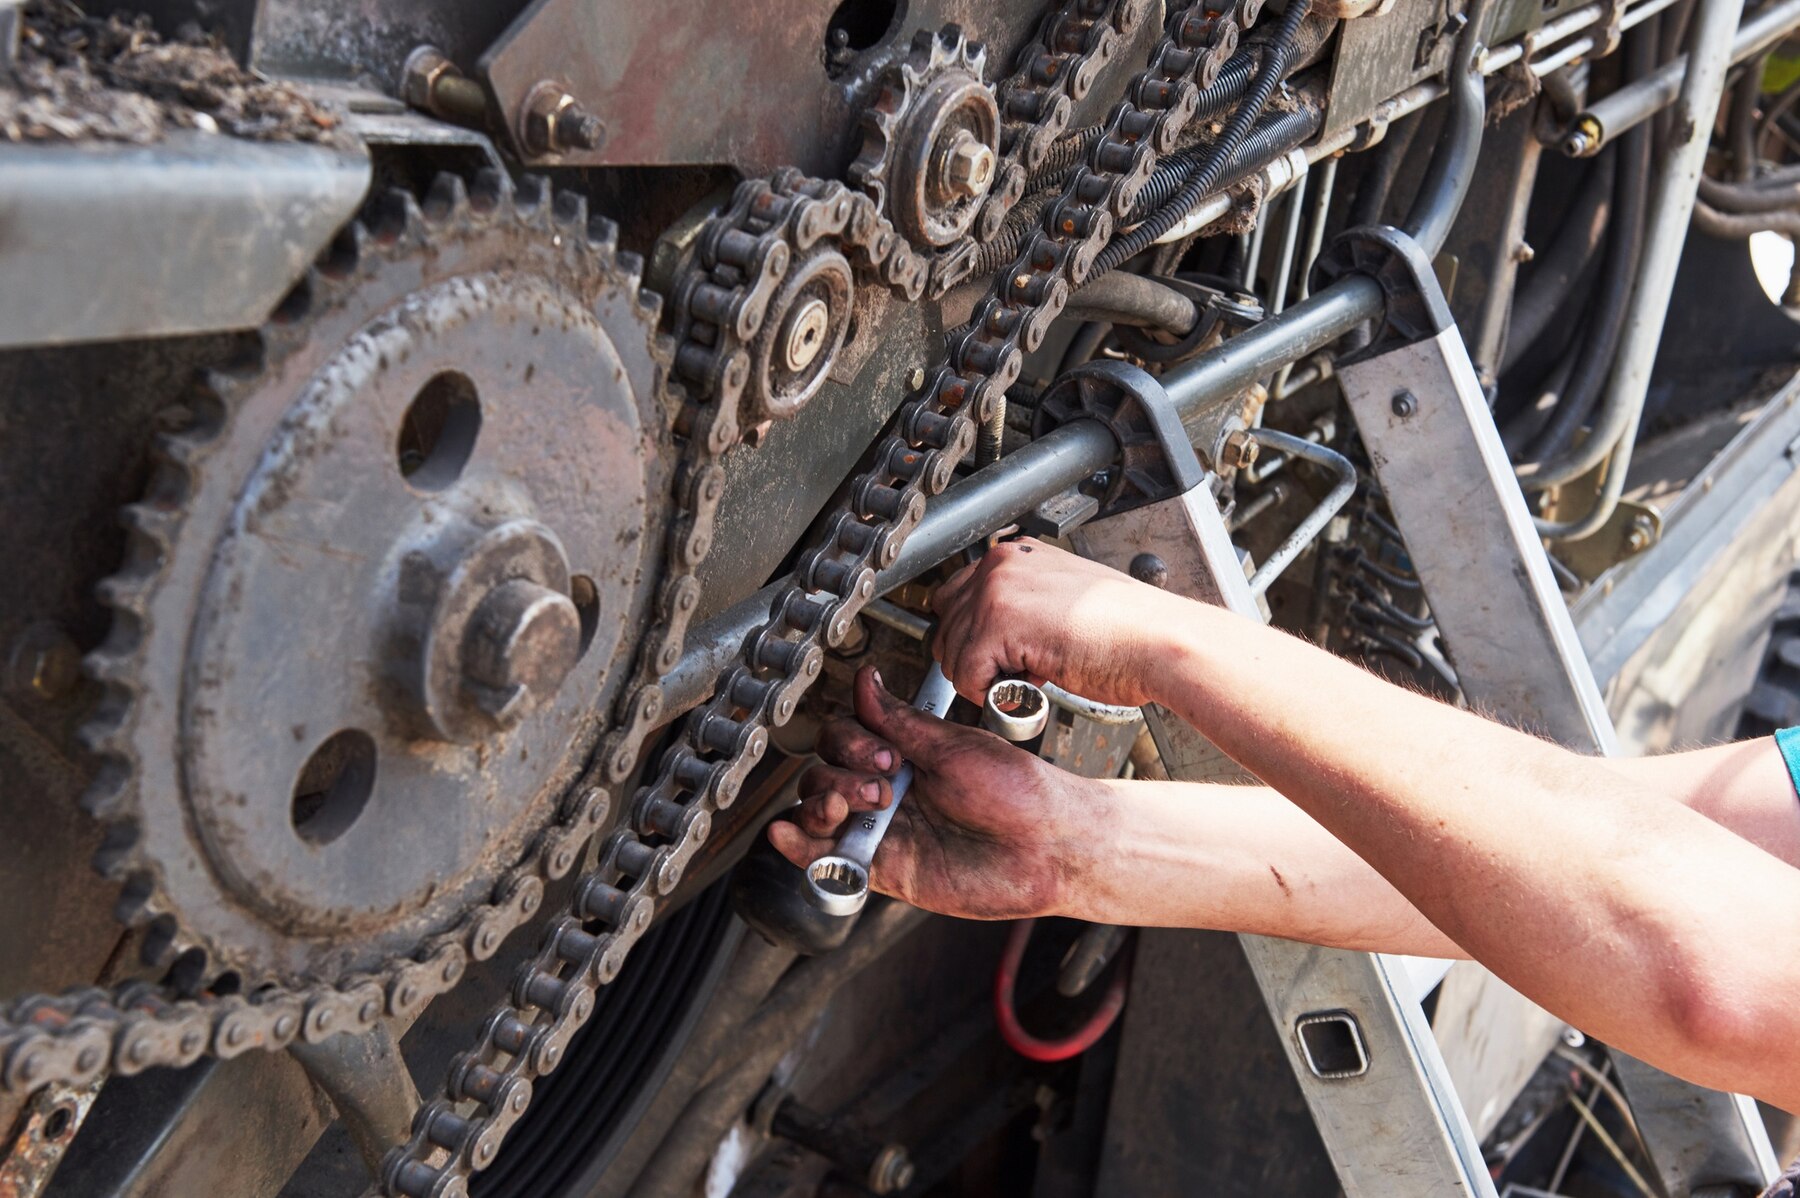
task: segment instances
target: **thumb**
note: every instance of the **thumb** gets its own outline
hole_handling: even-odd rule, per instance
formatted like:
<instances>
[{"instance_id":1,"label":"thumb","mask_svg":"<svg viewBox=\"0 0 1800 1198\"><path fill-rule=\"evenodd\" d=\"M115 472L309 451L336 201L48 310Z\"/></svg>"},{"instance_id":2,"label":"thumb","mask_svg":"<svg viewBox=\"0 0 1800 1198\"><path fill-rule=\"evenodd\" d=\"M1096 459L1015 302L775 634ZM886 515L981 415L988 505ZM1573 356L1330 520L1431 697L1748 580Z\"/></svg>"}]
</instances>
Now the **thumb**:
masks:
<instances>
[{"instance_id":1,"label":"thumb","mask_svg":"<svg viewBox=\"0 0 1800 1198\"><path fill-rule=\"evenodd\" d=\"M890 743L902 757L925 766L940 753L955 726L919 710L886 689L877 671L865 667L857 673L854 695L857 718L867 728Z\"/></svg>"}]
</instances>

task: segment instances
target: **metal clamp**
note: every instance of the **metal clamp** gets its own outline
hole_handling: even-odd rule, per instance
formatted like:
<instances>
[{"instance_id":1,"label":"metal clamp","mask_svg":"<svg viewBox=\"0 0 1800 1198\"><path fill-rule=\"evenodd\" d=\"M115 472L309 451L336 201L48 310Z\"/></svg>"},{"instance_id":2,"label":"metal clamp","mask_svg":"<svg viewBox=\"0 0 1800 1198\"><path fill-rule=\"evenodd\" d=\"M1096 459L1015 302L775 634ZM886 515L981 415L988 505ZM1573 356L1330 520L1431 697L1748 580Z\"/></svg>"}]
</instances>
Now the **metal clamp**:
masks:
<instances>
[{"instance_id":1,"label":"metal clamp","mask_svg":"<svg viewBox=\"0 0 1800 1198\"><path fill-rule=\"evenodd\" d=\"M1108 361L1087 364L1063 375L1039 399L1033 422L1033 438L1042 437L1061 425L1084 419L1097 420L1108 428L1120 447L1120 464L1101 499L1101 517L1115 515L1188 492L1204 480L1206 473L1170 398L1158 380L1140 368L1120 362Z\"/></svg>"},{"instance_id":2,"label":"metal clamp","mask_svg":"<svg viewBox=\"0 0 1800 1198\"><path fill-rule=\"evenodd\" d=\"M1401 230L1384 224L1347 229L1319 257L1313 271L1312 290L1317 292L1349 274L1364 274L1379 283L1385 296L1385 314L1369 345L1339 358L1339 366L1371 358L1394 349L1428 340L1453 326L1454 321L1427 254L1417 241Z\"/></svg>"}]
</instances>

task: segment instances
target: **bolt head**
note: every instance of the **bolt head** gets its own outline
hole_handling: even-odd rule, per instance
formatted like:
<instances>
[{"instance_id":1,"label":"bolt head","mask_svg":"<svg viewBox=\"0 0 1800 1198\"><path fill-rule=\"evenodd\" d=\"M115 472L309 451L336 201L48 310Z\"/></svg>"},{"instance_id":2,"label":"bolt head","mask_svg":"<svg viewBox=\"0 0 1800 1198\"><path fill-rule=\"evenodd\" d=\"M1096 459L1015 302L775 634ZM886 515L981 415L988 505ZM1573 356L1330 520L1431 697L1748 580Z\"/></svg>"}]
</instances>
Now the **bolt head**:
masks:
<instances>
[{"instance_id":1,"label":"bolt head","mask_svg":"<svg viewBox=\"0 0 1800 1198\"><path fill-rule=\"evenodd\" d=\"M432 111L435 90L440 79L448 73L457 73L454 64L435 46L423 45L411 52L404 65L401 90L402 98L409 106L426 111Z\"/></svg>"},{"instance_id":2,"label":"bolt head","mask_svg":"<svg viewBox=\"0 0 1800 1198\"><path fill-rule=\"evenodd\" d=\"M534 88L527 98L521 116L521 140L531 154L558 154L572 150L590 150L598 148L605 136L605 124L583 109L575 97L553 84L543 83Z\"/></svg>"},{"instance_id":3,"label":"bolt head","mask_svg":"<svg viewBox=\"0 0 1800 1198\"><path fill-rule=\"evenodd\" d=\"M993 184L997 168L997 157L992 149L967 130L961 130L953 141L944 159L944 182L949 191L956 196L974 198L985 194Z\"/></svg>"},{"instance_id":4,"label":"bolt head","mask_svg":"<svg viewBox=\"0 0 1800 1198\"><path fill-rule=\"evenodd\" d=\"M1145 552L1136 555L1129 564L1128 571L1132 579L1160 588L1166 587L1169 574L1168 568L1164 560L1154 553Z\"/></svg>"},{"instance_id":5,"label":"bolt head","mask_svg":"<svg viewBox=\"0 0 1800 1198\"><path fill-rule=\"evenodd\" d=\"M783 360L788 370L796 373L803 372L815 362L826 344L830 330L831 318L829 306L823 299L814 297L799 306L788 319L782 342Z\"/></svg>"},{"instance_id":6,"label":"bolt head","mask_svg":"<svg viewBox=\"0 0 1800 1198\"><path fill-rule=\"evenodd\" d=\"M568 597L526 579L513 579L495 588L480 604L467 632L461 657L465 684L479 706L503 726L513 724L559 689L581 652L581 614Z\"/></svg>"},{"instance_id":7,"label":"bolt head","mask_svg":"<svg viewBox=\"0 0 1800 1198\"><path fill-rule=\"evenodd\" d=\"M1418 405L1416 397L1409 391L1402 390L1395 393L1391 400L1391 409L1396 417L1403 419L1408 418L1416 412Z\"/></svg>"},{"instance_id":8,"label":"bolt head","mask_svg":"<svg viewBox=\"0 0 1800 1198\"><path fill-rule=\"evenodd\" d=\"M1257 459L1260 446L1247 430L1237 430L1230 434L1224 442L1221 456L1224 465L1231 468L1244 469L1250 467Z\"/></svg>"}]
</instances>

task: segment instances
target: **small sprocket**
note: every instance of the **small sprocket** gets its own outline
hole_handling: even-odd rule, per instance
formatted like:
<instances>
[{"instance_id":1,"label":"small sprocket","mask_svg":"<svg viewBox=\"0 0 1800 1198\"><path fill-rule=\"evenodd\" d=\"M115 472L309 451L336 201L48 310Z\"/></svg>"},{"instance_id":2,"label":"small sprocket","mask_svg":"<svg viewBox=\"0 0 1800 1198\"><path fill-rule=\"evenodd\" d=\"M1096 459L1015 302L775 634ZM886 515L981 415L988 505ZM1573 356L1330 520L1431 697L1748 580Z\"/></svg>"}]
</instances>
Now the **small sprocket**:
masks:
<instances>
[{"instance_id":1,"label":"small sprocket","mask_svg":"<svg viewBox=\"0 0 1800 1198\"><path fill-rule=\"evenodd\" d=\"M605 729L665 568L660 551L672 508L671 434L655 300L639 290L639 265L576 197L489 171L472 183L441 175L422 203L397 191L334 243L258 337L256 360L208 375L178 430L159 437L148 495L127 509L128 560L101 590L115 617L109 638L87 661L107 696L84 731L102 766L84 802L109 828L98 865L122 886L121 918L146 929L145 960L197 986L230 971L244 987L337 985L358 977L390 978L408 962L449 947L435 990L535 909L543 880L574 867L575 846L545 853L546 832ZM390 1010L417 1005L420 989L388 984Z\"/></svg>"},{"instance_id":2,"label":"small sprocket","mask_svg":"<svg viewBox=\"0 0 1800 1198\"><path fill-rule=\"evenodd\" d=\"M951 246L972 232L989 196L1016 189L1024 180L1008 177L1018 169L999 157L1000 115L994 92L983 80L987 52L952 24L937 32L919 31L906 55L888 66L878 78L874 97L861 118L862 145L848 172L850 179L874 198L879 208L911 243L927 251Z\"/></svg>"}]
</instances>

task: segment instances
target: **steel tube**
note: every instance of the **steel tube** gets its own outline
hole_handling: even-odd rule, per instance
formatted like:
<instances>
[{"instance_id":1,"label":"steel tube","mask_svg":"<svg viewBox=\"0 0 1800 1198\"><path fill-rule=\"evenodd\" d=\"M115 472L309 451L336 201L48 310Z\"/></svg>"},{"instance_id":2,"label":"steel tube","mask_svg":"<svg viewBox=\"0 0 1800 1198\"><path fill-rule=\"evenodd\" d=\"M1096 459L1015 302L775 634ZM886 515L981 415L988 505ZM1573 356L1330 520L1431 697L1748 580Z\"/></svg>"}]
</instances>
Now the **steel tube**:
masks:
<instances>
[{"instance_id":1,"label":"steel tube","mask_svg":"<svg viewBox=\"0 0 1800 1198\"><path fill-rule=\"evenodd\" d=\"M896 563L878 576L878 592L886 593L939 562L1012 523L1028 511L1112 463L1118 451L1112 435L1096 421L1077 421L1031 442L952 487L932 503L923 522L908 539ZM684 657L664 682L664 709L673 715L697 705L709 695L718 675L736 658L746 637L768 620L771 601L786 584L785 580L764 588L701 625L690 635Z\"/></svg>"},{"instance_id":2,"label":"steel tube","mask_svg":"<svg viewBox=\"0 0 1800 1198\"><path fill-rule=\"evenodd\" d=\"M1249 579L1252 595L1261 595L1324 529L1354 494L1357 481L1356 468L1347 458L1326 446L1292 435L1269 429L1257 429L1251 435L1266 448L1278 450L1327 468L1336 475L1336 481L1329 493Z\"/></svg>"},{"instance_id":3,"label":"steel tube","mask_svg":"<svg viewBox=\"0 0 1800 1198\"><path fill-rule=\"evenodd\" d=\"M1183 420L1196 416L1207 400L1246 389L1289 362L1322 349L1360 323L1382 316L1385 304L1382 288L1374 279L1361 275L1351 275L1223 343L1217 348L1164 375L1161 380Z\"/></svg>"},{"instance_id":4,"label":"steel tube","mask_svg":"<svg viewBox=\"0 0 1800 1198\"><path fill-rule=\"evenodd\" d=\"M1593 104L1573 125L1588 138L1580 146L1580 156L1591 156L1609 141L1675 102L1683 87L1689 55L1682 55L1668 62L1643 79L1621 88ZM1783 0L1738 27L1734 23L1735 35L1730 44L1729 63L1735 65L1769 48L1800 23L1800 0ZM1699 30L1695 30L1695 46L1699 46ZM1565 138L1564 152L1571 152ZM1742 10L1733 5L1734 14Z\"/></svg>"},{"instance_id":5,"label":"steel tube","mask_svg":"<svg viewBox=\"0 0 1800 1198\"><path fill-rule=\"evenodd\" d=\"M1016 520L1026 512L1112 463L1118 450L1112 436L1098 423L1079 420L1033 441L954 486L933 502L919 528L909 537L896 563L878 576L878 591L883 594ZM1209 400L1239 392L1292 361L1322 349L1351 328L1382 313L1385 301L1379 283L1359 274L1340 281L1164 376L1162 380L1183 420L1198 416ZM768 620L770 604L785 582L770 585L700 625L690 636L684 657L664 681L664 710L674 716L706 699L719 674L736 658L746 637Z\"/></svg>"},{"instance_id":6,"label":"steel tube","mask_svg":"<svg viewBox=\"0 0 1800 1198\"><path fill-rule=\"evenodd\" d=\"M1426 168L1425 175L1402 229L1432 258L1441 250L1472 182L1486 118L1485 82L1476 68L1480 42L1491 6L1490 0L1471 0L1467 14L1468 23L1459 37L1447 75L1451 99L1444 130Z\"/></svg>"},{"instance_id":7,"label":"steel tube","mask_svg":"<svg viewBox=\"0 0 1800 1198\"><path fill-rule=\"evenodd\" d=\"M1618 505L1630 461L1707 150L1733 47L1743 0L1700 0L1689 58L1695 67L1683 78L1666 156L1651 195L1642 263L1630 300L1618 353L1593 429L1580 448L1535 473L1529 484L1536 488L1574 479L1610 457L1599 501L1586 517L1569 523L1536 522L1543 536L1576 540L1602 528Z\"/></svg>"}]
</instances>

